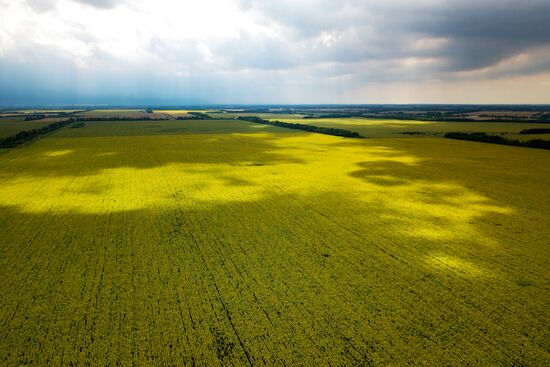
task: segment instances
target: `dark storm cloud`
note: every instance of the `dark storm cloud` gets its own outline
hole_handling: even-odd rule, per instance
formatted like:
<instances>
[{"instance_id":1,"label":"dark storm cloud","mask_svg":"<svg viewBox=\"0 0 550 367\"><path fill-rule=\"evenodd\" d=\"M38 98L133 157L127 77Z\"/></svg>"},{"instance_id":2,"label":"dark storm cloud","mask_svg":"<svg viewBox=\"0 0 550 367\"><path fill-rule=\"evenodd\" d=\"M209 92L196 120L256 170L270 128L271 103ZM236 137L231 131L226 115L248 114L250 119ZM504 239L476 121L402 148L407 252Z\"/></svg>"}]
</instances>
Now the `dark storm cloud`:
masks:
<instances>
[{"instance_id":1,"label":"dark storm cloud","mask_svg":"<svg viewBox=\"0 0 550 367\"><path fill-rule=\"evenodd\" d=\"M417 14L418 19L412 18L407 21L409 26L407 30L436 37L443 37L449 39L449 43L434 54L447 58L451 61L450 66L453 70L466 70L477 69L493 65L502 60L530 49L550 44L550 1L531 0L527 1L471 1L457 2L449 6L427 9Z\"/></svg>"},{"instance_id":2,"label":"dark storm cloud","mask_svg":"<svg viewBox=\"0 0 550 367\"><path fill-rule=\"evenodd\" d=\"M441 70L460 71L473 70L494 65L503 60L526 51L550 44L550 0L515 1L499 0L477 1L468 0L411 2L405 1L381 2L371 2L347 0L342 1L300 2L296 5L290 0L276 1L242 1L241 5L244 10L258 13L267 22L274 22L286 30L297 42L327 35L341 36L335 45L319 47L311 52L316 57L327 61L356 62L371 59L418 57L442 58ZM444 39L441 45L427 49L410 47L414 42L423 38Z\"/></svg>"}]
</instances>

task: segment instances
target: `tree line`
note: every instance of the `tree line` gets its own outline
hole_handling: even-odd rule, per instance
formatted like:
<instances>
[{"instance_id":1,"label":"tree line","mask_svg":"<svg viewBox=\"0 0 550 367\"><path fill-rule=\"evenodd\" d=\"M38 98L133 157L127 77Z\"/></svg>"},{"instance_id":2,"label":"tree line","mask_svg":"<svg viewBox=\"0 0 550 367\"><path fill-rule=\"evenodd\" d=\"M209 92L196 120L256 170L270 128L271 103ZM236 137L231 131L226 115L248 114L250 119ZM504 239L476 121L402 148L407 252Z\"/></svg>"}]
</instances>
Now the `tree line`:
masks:
<instances>
[{"instance_id":1,"label":"tree line","mask_svg":"<svg viewBox=\"0 0 550 367\"><path fill-rule=\"evenodd\" d=\"M214 118L209 115L205 113L199 112L189 112L185 115L183 116L179 116L175 119L180 120L213 120L216 118Z\"/></svg>"},{"instance_id":2,"label":"tree line","mask_svg":"<svg viewBox=\"0 0 550 367\"><path fill-rule=\"evenodd\" d=\"M21 131L14 135L10 136L0 139L0 148L11 148L20 145L33 139L39 136L61 128L69 125L73 122L71 118L67 120L54 122L46 126L36 129Z\"/></svg>"},{"instance_id":3,"label":"tree line","mask_svg":"<svg viewBox=\"0 0 550 367\"><path fill-rule=\"evenodd\" d=\"M550 132L550 128L532 128L530 129L525 129L520 131L519 134L549 134Z\"/></svg>"},{"instance_id":4,"label":"tree line","mask_svg":"<svg viewBox=\"0 0 550 367\"><path fill-rule=\"evenodd\" d=\"M365 138L356 132L351 131L343 129L335 128L320 127L312 125L295 123L282 122L277 120L273 121L265 120L261 118L254 116L241 116L237 118L244 121L268 125L300 130L317 133L336 136L351 138Z\"/></svg>"},{"instance_id":5,"label":"tree line","mask_svg":"<svg viewBox=\"0 0 550 367\"><path fill-rule=\"evenodd\" d=\"M512 139L507 139L501 136L497 135L491 135L481 132L470 133L458 132L449 132L444 135L445 138L489 143L514 146L536 148L541 149L545 149L550 150L550 140L536 139L531 140L527 141L523 141Z\"/></svg>"}]
</instances>

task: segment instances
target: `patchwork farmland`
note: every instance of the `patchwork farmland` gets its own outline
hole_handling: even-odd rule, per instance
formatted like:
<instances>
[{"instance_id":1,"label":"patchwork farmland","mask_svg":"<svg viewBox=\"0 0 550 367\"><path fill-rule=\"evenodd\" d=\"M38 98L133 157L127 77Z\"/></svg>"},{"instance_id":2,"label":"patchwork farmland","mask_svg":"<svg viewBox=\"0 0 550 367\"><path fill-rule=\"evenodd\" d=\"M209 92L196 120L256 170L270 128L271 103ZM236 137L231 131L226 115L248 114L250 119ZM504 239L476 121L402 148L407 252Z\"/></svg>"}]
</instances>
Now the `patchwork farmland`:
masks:
<instances>
[{"instance_id":1,"label":"patchwork farmland","mask_svg":"<svg viewBox=\"0 0 550 367\"><path fill-rule=\"evenodd\" d=\"M395 133L394 122L376 122L376 133L353 119L339 120L337 125L361 132L366 139L348 139L235 120L172 120L87 122L80 128L63 128L15 148L0 151L0 359L1 365L197 365L201 366L280 365L332 366L453 365L545 366L550 363L549 307L550 153L545 150L442 139L434 135L409 136ZM401 131L417 131L431 124L411 121ZM372 120L358 119L366 126Z\"/></svg>"}]
</instances>

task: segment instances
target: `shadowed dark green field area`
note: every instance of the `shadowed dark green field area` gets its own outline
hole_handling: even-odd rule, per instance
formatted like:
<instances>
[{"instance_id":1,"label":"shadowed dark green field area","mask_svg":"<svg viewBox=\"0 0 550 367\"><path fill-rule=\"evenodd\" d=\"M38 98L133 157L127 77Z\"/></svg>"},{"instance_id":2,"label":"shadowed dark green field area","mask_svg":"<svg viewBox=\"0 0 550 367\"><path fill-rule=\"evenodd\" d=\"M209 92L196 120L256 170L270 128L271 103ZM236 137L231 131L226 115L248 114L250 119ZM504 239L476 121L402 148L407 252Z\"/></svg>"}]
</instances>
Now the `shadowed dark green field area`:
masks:
<instances>
[{"instance_id":1,"label":"shadowed dark green field area","mask_svg":"<svg viewBox=\"0 0 550 367\"><path fill-rule=\"evenodd\" d=\"M52 123L52 119L46 119L27 121L24 120L24 117L4 117L0 119L0 139L17 134L18 132L41 128L48 125L48 124Z\"/></svg>"},{"instance_id":2,"label":"shadowed dark green field area","mask_svg":"<svg viewBox=\"0 0 550 367\"><path fill-rule=\"evenodd\" d=\"M549 264L548 245L549 231L548 199L550 152L540 150L430 138L366 139L358 141L236 121L91 122L78 129L65 128L32 143L0 154L0 292L0 356L4 365L136 364L165 365L513 365L542 366L549 362L548 307Z\"/></svg>"}]
</instances>

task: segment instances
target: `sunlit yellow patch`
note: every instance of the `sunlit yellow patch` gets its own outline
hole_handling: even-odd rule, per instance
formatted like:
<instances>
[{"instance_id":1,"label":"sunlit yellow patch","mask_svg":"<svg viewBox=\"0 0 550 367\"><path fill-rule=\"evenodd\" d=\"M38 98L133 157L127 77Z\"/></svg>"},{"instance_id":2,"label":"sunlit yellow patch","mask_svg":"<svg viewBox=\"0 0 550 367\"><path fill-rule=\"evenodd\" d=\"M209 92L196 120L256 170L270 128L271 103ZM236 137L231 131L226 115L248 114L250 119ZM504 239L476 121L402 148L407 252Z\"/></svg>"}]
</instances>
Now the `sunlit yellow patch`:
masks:
<instances>
[{"instance_id":1,"label":"sunlit yellow patch","mask_svg":"<svg viewBox=\"0 0 550 367\"><path fill-rule=\"evenodd\" d=\"M459 275L470 277L477 277L485 275L485 272L479 266L474 264L471 262L455 257L447 255L434 255L427 258L427 263L437 269L445 271L449 271Z\"/></svg>"},{"instance_id":2,"label":"sunlit yellow patch","mask_svg":"<svg viewBox=\"0 0 550 367\"><path fill-rule=\"evenodd\" d=\"M45 156L50 157L57 157L66 155L70 154L75 150L68 149L66 150L61 150L48 152L44 154Z\"/></svg>"}]
</instances>

